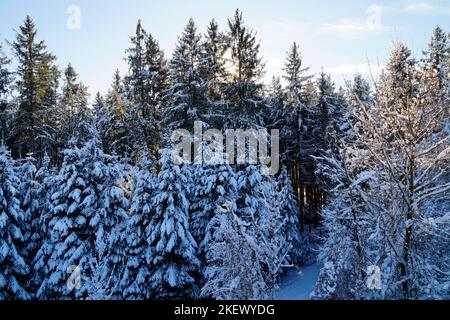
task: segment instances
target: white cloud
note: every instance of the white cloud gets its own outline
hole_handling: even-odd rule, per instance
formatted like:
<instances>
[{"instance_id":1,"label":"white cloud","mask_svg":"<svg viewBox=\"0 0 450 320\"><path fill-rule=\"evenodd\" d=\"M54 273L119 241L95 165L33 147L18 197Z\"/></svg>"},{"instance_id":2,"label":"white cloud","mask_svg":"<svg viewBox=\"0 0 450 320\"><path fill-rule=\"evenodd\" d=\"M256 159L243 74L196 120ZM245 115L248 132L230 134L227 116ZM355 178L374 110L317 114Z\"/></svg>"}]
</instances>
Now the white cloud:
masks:
<instances>
[{"instance_id":1,"label":"white cloud","mask_svg":"<svg viewBox=\"0 0 450 320\"><path fill-rule=\"evenodd\" d=\"M398 5L392 6L379 6L383 14L399 14L401 13L413 15L450 15L450 5L446 5L435 3L437 2L422 0L405 0Z\"/></svg>"},{"instance_id":2,"label":"white cloud","mask_svg":"<svg viewBox=\"0 0 450 320\"><path fill-rule=\"evenodd\" d=\"M334 36L344 39L351 40L357 39L363 36L372 32L388 31L389 28L380 24L376 28L371 24L365 21L357 20L346 19L342 19L334 23L326 23L322 24L318 31L320 34Z\"/></svg>"},{"instance_id":3,"label":"white cloud","mask_svg":"<svg viewBox=\"0 0 450 320\"><path fill-rule=\"evenodd\" d=\"M408 13L412 13L416 14L420 13L421 14L433 13L437 11L438 7L433 4L426 2L417 2L415 3L411 3L407 4L404 6L404 10Z\"/></svg>"}]
</instances>

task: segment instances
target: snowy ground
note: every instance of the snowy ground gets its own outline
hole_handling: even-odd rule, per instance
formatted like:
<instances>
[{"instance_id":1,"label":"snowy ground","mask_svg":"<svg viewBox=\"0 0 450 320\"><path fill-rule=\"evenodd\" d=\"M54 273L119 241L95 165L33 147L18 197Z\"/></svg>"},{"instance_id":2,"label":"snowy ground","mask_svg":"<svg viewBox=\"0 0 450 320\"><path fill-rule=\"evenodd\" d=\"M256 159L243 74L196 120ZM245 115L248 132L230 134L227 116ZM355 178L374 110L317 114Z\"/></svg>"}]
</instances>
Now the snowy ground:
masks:
<instances>
[{"instance_id":1,"label":"snowy ground","mask_svg":"<svg viewBox=\"0 0 450 320\"><path fill-rule=\"evenodd\" d=\"M314 285L317 280L319 274L320 268L318 264L313 264L309 266L304 266L297 268L290 269L287 276L282 278L280 289L280 291L275 295L275 299L280 300L309 300L309 297L314 287Z\"/></svg>"}]
</instances>

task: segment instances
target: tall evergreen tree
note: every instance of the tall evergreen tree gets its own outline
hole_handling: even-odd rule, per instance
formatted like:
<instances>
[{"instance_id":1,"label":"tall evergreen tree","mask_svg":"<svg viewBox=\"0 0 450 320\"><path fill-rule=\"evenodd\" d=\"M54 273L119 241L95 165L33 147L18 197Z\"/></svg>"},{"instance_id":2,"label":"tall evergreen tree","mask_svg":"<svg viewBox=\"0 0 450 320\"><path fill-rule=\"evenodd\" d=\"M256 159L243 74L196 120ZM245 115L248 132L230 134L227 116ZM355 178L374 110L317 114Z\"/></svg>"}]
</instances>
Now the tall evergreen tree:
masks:
<instances>
[{"instance_id":1,"label":"tall evergreen tree","mask_svg":"<svg viewBox=\"0 0 450 320\"><path fill-rule=\"evenodd\" d=\"M283 168L277 182L279 191L277 201L278 203L282 221L282 226L280 230L281 235L285 237L285 241L284 242L285 246L281 251L281 258L283 259L283 263L290 264L307 261L307 253L302 243L301 235L299 229L298 206L287 169L284 166Z\"/></svg>"},{"instance_id":2,"label":"tall evergreen tree","mask_svg":"<svg viewBox=\"0 0 450 320\"><path fill-rule=\"evenodd\" d=\"M64 82L60 104L61 116L60 115L61 121L60 133L61 141L61 148L69 147L69 141L72 140L80 146L88 140L90 135L89 130L91 122L91 111L88 105L88 96L87 87L78 81L78 75L70 63L65 70L64 75Z\"/></svg>"},{"instance_id":3,"label":"tall evergreen tree","mask_svg":"<svg viewBox=\"0 0 450 320\"><path fill-rule=\"evenodd\" d=\"M16 85L19 93L19 109L15 117L14 124L14 141L10 141L14 155L23 157L30 153L38 153L38 159L43 155L42 138L48 130L43 122L46 107L43 101L48 95L49 88L53 88L54 81L48 75L54 69L53 64L55 57L47 51L45 42L36 40L37 31L33 21L28 15L24 23L19 29L16 35L16 40L11 44L13 52L17 60L18 64L16 73L18 77Z\"/></svg>"},{"instance_id":4,"label":"tall evergreen tree","mask_svg":"<svg viewBox=\"0 0 450 320\"><path fill-rule=\"evenodd\" d=\"M125 158L131 156L135 147L133 135L133 130L137 130L134 134L139 134L137 129L133 127L133 124L130 120L131 116L130 113L130 101L127 99L124 85L118 70L116 70L111 87L106 98L106 108L103 121L105 126L104 129L104 137L106 150L110 153L119 155Z\"/></svg>"},{"instance_id":5,"label":"tall evergreen tree","mask_svg":"<svg viewBox=\"0 0 450 320\"><path fill-rule=\"evenodd\" d=\"M126 248L125 267L120 284L123 291L122 295L124 299L150 299L152 293L149 281L151 256L151 252L147 244L146 231L151 219L152 210L151 203L152 199L155 195L154 190L156 187L156 178L152 173L153 162L147 154L143 154L140 158L140 165L136 172L135 183L133 188L130 215L123 237L123 241L127 244Z\"/></svg>"},{"instance_id":6,"label":"tall evergreen tree","mask_svg":"<svg viewBox=\"0 0 450 320\"><path fill-rule=\"evenodd\" d=\"M108 143L106 139L106 133L108 125L110 121L108 109L104 98L99 91L95 96L94 101L92 105L92 113L93 127L95 128L99 135L100 140L102 141L103 147L106 150Z\"/></svg>"},{"instance_id":7,"label":"tall evergreen tree","mask_svg":"<svg viewBox=\"0 0 450 320\"><path fill-rule=\"evenodd\" d=\"M127 59L129 67L129 74L126 80L128 81L130 91L128 97L132 103L130 107L132 126L132 132L135 132L133 138L137 154L145 148L149 151L156 157L161 138L159 123L165 102L165 98L168 87L168 75L164 53L160 48L157 40L143 29L140 19L137 25L135 36L131 37L132 47L127 50Z\"/></svg>"},{"instance_id":8,"label":"tall evergreen tree","mask_svg":"<svg viewBox=\"0 0 450 320\"><path fill-rule=\"evenodd\" d=\"M204 80L201 76L201 37L197 32L197 28L193 19L190 19L178 41L175 51L169 65L169 74L171 85L169 92L170 100L168 105L164 112L163 121L166 130L165 137L167 142L173 130L183 128L189 130L193 128L194 122L202 120L205 113L204 109L206 105Z\"/></svg>"},{"instance_id":9,"label":"tall evergreen tree","mask_svg":"<svg viewBox=\"0 0 450 320\"><path fill-rule=\"evenodd\" d=\"M231 166L224 164L225 165L209 166L204 165L196 167L193 171L193 183L195 187L192 194L191 211L191 232L198 245L199 258L204 265L205 262L205 253L210 244L213 230L210 222L220 211L220 207L225 205L225 203L234 203L237 196L237 187L236 174Z\"/></svg>"},{"instance_id":10,"label":"tall evergreen tree","mask_svg":"<svg viewBox=\"0 0 450 320\"><path fill-rule=\"evenodd\" d=\"M303 63L300 51L299 45L295 42L294 42L288 52L284 68L284 78L287 83L287 89L289 100L294 108L300 103L298 102L304 103L306 99L305 94L305 83L310 80L312 76L304 74L309 71L310 67L303 68Z\"/></svg>"},{"instance_id":11,"label":"tall evergreen tree","mask_svg":"<svg viewBox=\"0 0 450 320\"><path fill-rule=\"evenodd\" d=\"M148 243L151 250L149 254L150 266L150 276L149 281L152 291L152 297L157 299L172 298L194 298L198 296L197 288L194 280L198 272L199 262L196 255L197 245L190 231L189 218L189 204L186 194L190 187L187 184L187 179L180 167L171 163L171 152L162 149L160 164L161 170L158 175L157 187L155 191L155 196L150 200L153 211L152 217L146 231Z\"/></svg>"},{"instance_id":12,"label":"tall evergreen tree","mask_svg":"<svg viewBox=\"0 0 450 320\"><path fill-rule=\"evenodd\" d=\"M0 266L1 270L0 277L0 299L4 300L11 299L28 299L30 296L25 288L25 280L30 268L21 253L24 243L24 227L26 220L23 212L20 207L18 188L20 181L13 168L14 162L11 158L10 153L3 144L0 147L0 246L2 249L0 252Z\"/></svg>"},{"instance_id":13,"label":"tall evergreen tree","mask_svg":"<svg viewBox=\"0 0 450 320\"><path fill-rule=\"evenodd\" d=\"M114 158L103 153L100 147L100 141L95 137L80 149L76 147L65 151L65 157L63 165L54 181L55 189L51 199L52 218L49 222L50 234L50 239L43 244L43 250L51 253L45 268L47 275L38 292L38 297L53 299L76 298L86 298L88 287L72 288L66 285L66 281L70 274L72 265L80 268L81 276L88 279L93 275L88 264L98 243L106 238L109 246L108 250L111 254L111 260L107 262L111 269L120 270L122 265L123 247L119 237L124 227L124 222L127 218L127 210L128 202L121 187L123 175Z\"/></svg>"},{"instance_id":14,"label":"tall evergreen tree","mask_svg":"<svg viewBox=\"0 0 450 320\"><path fill-rule=\"evenodd\" d=\"M10 60L4 55L2 51L2 47L0 46L0 141L6 141L9 137L11 133L10 130L10 124L12 111L11 108L10 101L8 101L8 96L12 90L11 86L13 79L11 72L7 68L10 62Z\"/></svg>"},{"instance_id":15,"label":"tall evergreen tree","mask_svg":"<svg viewBox=\"0 0 450 320\"><path fill-rule=\"evenodd\" d=\"M255 34L245 26L242 14L239 10L236 10L235 15L228 20L227 44L231 54L229 72L230 77L225 92L229 104L228 108L230 113L229 120L234 127L252 127L262 124L263 116L262 111L264 107L262 101L261 92L262 86L260 82L264 66L259 55L260 46L256 39Z\"/></svg>"},{"instance_id":16,"label":"tall evergreen tree","mask_svg":"<svg viewBox=\"0 0 450 320\"><path fill-rule=\"evenodd\" d=\"M225 35L219 31L219 27L216 21L213 19L209 24L202 44L201 59L201 75L205 82L207 99L208 105L204 119L211 127L222 127L224 122L225 116L223 113L225 106L223 92L226 80L228 76L225 66L226 62L225 52L227 48Z\"/></svg>"}]
</instances>

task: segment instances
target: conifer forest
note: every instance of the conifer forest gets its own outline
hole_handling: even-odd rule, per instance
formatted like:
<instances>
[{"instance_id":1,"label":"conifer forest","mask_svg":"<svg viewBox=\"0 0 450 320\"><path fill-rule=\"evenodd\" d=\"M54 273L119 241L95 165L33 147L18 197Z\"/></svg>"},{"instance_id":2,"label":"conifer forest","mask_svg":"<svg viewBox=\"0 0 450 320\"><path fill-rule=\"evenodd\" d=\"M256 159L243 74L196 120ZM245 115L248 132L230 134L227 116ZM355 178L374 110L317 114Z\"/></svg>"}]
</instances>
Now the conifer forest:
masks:
<instances>
[{"instance_id":1,"label":"conifer forest","mask_svg":"<svg viewBox=\"0 0 450 320\"><path fill-rule=\"evenodd\" d=\"M144 13L129 31L128 48L121 53L127 72L112 69L109 90L92 94L72 62L62 66L40 29L40 23L31 16L21 16L22 24L2 27L14 30L14 36L0 40L0 300L273 300L282 293L288 276L309 265L318 269L307 300L446 300L450 298L450 41L449 30L435 25L424 48L411 48L401 40L391 44L390 55L378 78L356 73L342 83L325 70L313 72L303 56L304 47L298 41L285 48L286 55L277 75L265 82L266 63L257 31L246 20L251 13L239 9L228 13L225 25L212 18L205 29L198 26L194 15L172 40L175 49L168 53L145 23L152 18ZM72 55L90 55L82 50Z\"/></svg>"}]
</instances>

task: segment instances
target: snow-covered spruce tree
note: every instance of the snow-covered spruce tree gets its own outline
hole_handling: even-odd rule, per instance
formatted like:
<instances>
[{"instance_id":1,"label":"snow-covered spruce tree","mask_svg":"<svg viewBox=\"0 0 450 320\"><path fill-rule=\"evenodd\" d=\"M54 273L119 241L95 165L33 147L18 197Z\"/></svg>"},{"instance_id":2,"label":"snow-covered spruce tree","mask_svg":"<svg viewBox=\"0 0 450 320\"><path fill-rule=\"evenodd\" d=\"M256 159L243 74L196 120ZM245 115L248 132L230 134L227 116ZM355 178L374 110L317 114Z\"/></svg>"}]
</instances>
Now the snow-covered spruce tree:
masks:
<instances>
[{"instance_id":1,"label":"snow-covered spruce tree","mask_svg":"<svg viewBox=\"0 0 450 320\"><path fill-rule=\"evenodd\" d=\"M21 249L21 255L30 266L32 266L32 262L37 252L42 244L42 236L41 213L45 207L45 203L43 203L42 187L36 175L35 158L29 157L20 162L16 169L18 178L20 176L20 183L18 187L18 195L20 203L20 208L24 215L24 221L22 222L24 234L24 245ZM31 280L34 275L31 267L27 278L25 286L30 294L32 294L37 290Z\"/></svg>"},{"instance_id":2,"label":"snow-covered spruce tree","mask_svg":"<svg viewBox=\"0 0 450 320\"><path fill-rule=\"evenodd\" d=\"M168 94L170 99L167 106L164 111L162 123L166 131L165 138L167 142L173 130L180 128L191 130L195 121L203 120L204 109L206 105L205 96L205 82L201 75L201 36L197 33L197 29L194 20L190 19L178 41L175 51L169 63L169 76L171 84Z\"/></svg>"},{"instance_id":3,"label":"snow-covered spruce tree","mask_svg":"<svg viewBox=\"0 0 450 320\"><path fill-rule=\"evenodd\" d=\"M152 257L147 243L146 234L146 230L152 217L152 199L155 195L153 190L156 186L156 179L152 172L153 166L153 162L148 155L144 154L140 157L140 166L137 170L132 195L130 217L127 223L126 229L122 235L123 240L126 244L125 257L125 264L121 281L120 282L120 288L122 288L122 298L129 300L150 299L152 293L149 281L150 265Z\"/></svg>"},{"instance_id":4,"label":"snow-covered spruce tree","mask_svg":"<svg viewBox=\"0 0 450 320\"><path fill-rule=\"evenodd\" d=\"M119 236L124 226L124 222L127 217L127 211L128 202L121 187L123 173L113 157L103 153L98 139L94 137L82 149L76 148L65 150L65 156L63 165L55 179L55 191L51 198L52 217L49 224L51 238L44 244L51 253L45 267L47 275L38 292L39 298L61 299L86 298L86 286L78 289L67 286L66 281L69 277L73 266L77 266L81 271L81 278L89 279L91 272L88 262L97 242L104 238L108 239L111 252L110 267L115 266L116 270L120 270L123 248ZM113 279L115 284L118 279Z\"/></svg>"},{"instance_id":5,"label":"snow-covered spruce tree","mask_svg":"<svg viewBox=\"0 0 450 320\"><path fill-rule=\"evenodd\" d=\"M191 204L191 221L190 226L192 235L198 244L198 252L199 258L203 265L205 264L205 253L212 239L213 225L210 221L221 212L219 207L227 203L234 203L237 195L237 188L236 173L231 166L226 164L209 166L204 164L195 168L194 172L194 187Z\"/></svg>"},{"instance_id":6,"label":"snow-covered spruce tree","mask_svg":"<svg viewBox=\"0 0 450 320\"><path fill-rule=\"evenodd\" d=\"M420 81L423 85L423 90L428 91L427 97L430 101L431 104L438 104L444 109L442 128L440 128L450 135L450 114L448 106L449 105L450 89L449 73L450 69L450 42L447 35L440 27L436 27L433 31L433 34L427 49L424 53L425 56L422 62Z\"/></svg>"},{"instance_id":7,"label":"snow-covered spruce tree","mask_svg":"<svg viewBox=\"0 0 450 320\"><path fill-rule=\"evenodd\" d=\"M322 72L317 80L318 98L318 104L317 104L314 117L315 117L316 125L314 129L314 133L317 134L320 142L320 149L325 151L329 149L336 150L338 139L338 134L337 129L340 127L336 115L338 111L338 100L336 94L335 86L331 79L330 75L325 74L322 70Z\"/></svg>"},{"instance_id":8,"label":"snow-covered spruce tree","mask_svg":"<svg viewBox=\"0 0 450 320\"><path fill-rule=\"evenodd\" d=\"M4 54L0 44L0 141L7 141L10 133L9 129L11 118L10 102L8 100L8 96L11 91L11 86L13 79L11 72L7 68L10 62L10 61Z\"/></svg>"},{"instance_id":9,"label":"snow-covered spruce tree","mask_svg":"<svg viewBox=\"0 0 450 320\"><path fill-rule=\"evenodd\" d=\"M219 27L216 21L213 19L209 24L202 45L200 64L200 69L201 77L203 78L206 92L207 102L206 112L203 116L203 120L207 122L210 126L215 128L219 127L223 127L224 119L223 108L224 110L225 104L223 93L225 82L228 76L225 66L226 59L225 54L227 49L225 35L219 31Z\"/></svg>"},{"instance_id":10,"label":"snow-covered spruce tree","mask_svg":"<svg viewBox=\"0 0 450 320\"><path fill-rule=\"evenodd\" d=\"M128 90L127 94L130 101L130 119L133 137L134 148L138 156L140 151L146 148L155 158L157 155L157 148L161 140L161 136L159 123L166 100L166 92L168 88L168 74L165 57L163 52L160 48L157 40L150 34L145 31L140 20L137 24L135 35L131 39L132 46L127 51L127 58L129 69L129 73L126 79L128 86Z\"/></svg>"},{"instance_id":11,"label":"snow-covered spruce tree","mask_svg":"<svg viewBox=\"0 0 450 320\"><path fill-rule=\"evenodd\" d=\"M111 259L110 253L111 251L111 247L108 243L108 239L102 238L97 241L88 261L90 272L91 270L91 276L82 283L83 289L86 293L86 300L113 300L114 294L118 287L118 283L114 282L115 266L111 267L110 263Z\"/></svg>"},{"instance_id":12,"label":"snow-covered spruce tree","mask_svg":"<svg viewBox=\"0 0 450 320\"><path fill-rule=\"evenodd\" d=\"M221 212L213 217L209 225L213 231L210 245L207 249L206 257L207 261L207 266L204 272L205 283L201 291L202 297L209 297L218 300L241 300L254 299L252 300L265 299L268 297L267 286L264 273L259 259L260 249L251 231L251 224L246 222L235 213L233 209L233 204L229 203L219 208Z\"/></svg>"},{"instance_id":13,"label":"snow-covered spruce tree","mask_svg":"<svg viewBox=\"0 0 450 320\"><path fill-rule=\"evenodd\" d=\"M441 92L445 92L445 87L448 86L449 76L450 44L447 33L443 31L440 27L437 27L433 30L433 34L427 49L424 53L425 56L423 60L425 74L426 72L425 84L432 87L436 87Z\"/></svg>"},{"instance_id":14,"label":"snow-covered spruce tree","mask_svg":"<svg viewBox=\"0 0 450 320\"><path fill-rule=\"evenodd\" d=\"M93 127L98 131L99 138L102 142L103 147L105 151L108 144L106 137L106 133L108 126L110 122L109 113L106 102L103 96L98 91L95 96L94 101L92 105L92 115Z\"/></svg>"},{"instance_id":15,"label":"snow-covered spruce tree","mask_svg":"<svg viewBox=\"0 0 450 320\"><path fill-rule=\"evenodd\" d=\"M372 264L373 253L378 247L377 241L369 237L376 232L377 216L377 208L376 199L378 191L383 186L377 182L376 176L372 170L364 164L366 152L349 143L342 150L338 158L333 152L322 156L318 162L316 174L324 181L328 182L327 189L329 200L326 206L322 209L321 214L323 218L323 228L326 234L324 242L319 253L319 260L323 267L320 273L312 295L313 299L362 299L373 298L370 290L366 287L367 267Z\"/></svg>"},{"instance_id":16,"label":"snow-covered spruce tree","mask_svg":"<svg viewBox=\"0 0 450 320\"><path fill-rule=\"evenodd\" d=\"M283 77L287 83L287 88L288 98L290 103L294 107L300 102L305 103L307 99L305 95L305 87L306 83L312 79L312 76L307 74L310 68L308 67L303 67L303 62L299 46L295 41L287 53L287 58L284 67L284 75Z\"/></svg>"},{"instance_id":17,"label":"snow-covered spruce tree","mask_svg":"<svg viewBox=\"0 0 450 320\"><path fill-rule=\"evenodd\" d=\"M20 252L24 244L24 231L23 227L26 222L24 214L21 209L17 189L20 182L19 178L14 171L14 162L11 158L10 153L3 144L0 147L0 248L3 248L0 252L0 300L19 299L29 299L30 295L25 288L25 281L29 271L29 267Z\"/></svg>"},{"instance_id":18,"label":"snow-covered spruce tree","mask_svg":"<svg viewBox=\"0 0 450 320\"><path fill-rule=\"evenodd\" d=\"M27 16L23 24L17 32L15 41L11 43L13 53L17 60L17 68L16 73L17 77L18 99L19 108L15 114L11 138L8 142L14 156L23 157L30 153L35 153L36 157L39 161L44 152L44 147L52 143L48 140L55 129L46 121L54 110L49 108L46 100L49 96L51 90L54 94L55 79L58 75L54 63L55 57L47 51L46 44L42 41L37 41L37 33L35 25L31 17Z\"/></svg>"},{"instance_id":19,"label":"snow-covered spruce tree","mask_svg":"<svg viewBox=\"0 0 450 320\"><path fill-rule=\"evenodd\" d=\"M129 157L134 151L136 144L134 140L133 125L134 127L133 121L129 118L132 118L130 110L130 102L127 98L126 90L120 75L119 70L116 70L113 79L111 87L106 97L106 111L104 117L105 128L104 129L104 145L107 151L111 154L116 154L124 158ZM134 130L137 134L137 129Z\"/></svg>"},{"instance_id":20,"label":"snow-covered spruce tree","mask_svg":"<svg viewBox=\"0 0 450 320\"><path fill-rule=\"evenodd\" d=\"M353 83L348 83L349 91L349 103L353 109L358 109L356 108L362 107L369 108L374 101L372 94L372 90L369 82L365 79L360 74L356 74L354 78Z\"/></svg>"},{"instance_id":21,"label":"snow-covered spruce tree","mask_svg":"<svg viewBox=\"0 0 450 320\"><path fill-rule=\"evenodd\" d=\"M149 254L150 264L150 276L149 281L152 291L152 297L157 299L178 298L196 298L199 292L194 280L199 270L199 261L196 256L197 246L195 241L190 232L189 219L189 204L186 194L190 187L187 183L187 179L183 174L182 168L171 161L171 152L164 149L161 152L160 166L161 170L158 176L157 185L155 189L155 195L151 200L152 214L150 223L146 230L147 240L151 250Z\"/></svg>"},{"instance_id":22,"label":"snow-covered spruce tree","mask_svg":"<svg viewBox=\"0 0 450 320\"><path fill-rule=\"evenodd\" d=\"M305 263L308 259L307 254L308 256L307 248L304 247L299 229L298 206L287 169L283 166L281 173L278 178L278 189L279 191L277 199L283 225L280 231L285 238L285 247L280 251L285 255L286 259L282 262L286 265L297 263Z\"/></svg>"},{"instance_id":23,"label":"snow-covered spruce tree","mask_svg":"<svg viewBox=\"0 0 450 320\"><path fill-rule=\"evenodd\" d=\"M99 157L94 162L94 166L92 170L93 176L93 180L96 181L96 195L99 199L97 205L91 205L93 218L90 222L91 226L95 228L95 237L97 247L105 245L100 242L104 241L108 246L107 250L109 258L107 264L111 273L111 283L115 288L109 288L116 299L121 297L122 291L116 284L120 282L122 271L127 257L125 257L127 245L123 240L122 235L125 232L126 224L129 218L129 197L125 171L128 170L128 165L122 163L116 158L102 153L100 146L99 141L94 139L93 142L94 146L91 147L92 152L99 152Z\"/></svg>"},{"instance_id":24,"label":"snow-covered spruce tree","mask_svg":"<svg viewBox=\"0 0 450 320\"><path fill-rule=\"evenodd\" d=\"M263 176L261 173L261 166L256 166L250 165L238 173L238 188L237 213L240 218L248 224L246 228L249 243L252 246L253 254L247 258L252 260L255 268L255 275L260 273L263 277L265 285L264 289L268 297L276 288L276 282L277 275L288 252L282 252L286 247L285 242L285 238L281 231L283 225L283 221L278 208L277 199L277 187L275 179L271 176Z\"/></svg>"},{"instance_id":25,"label":"snow-covered spruce tree","mask_svg":"<svg viewBox=\"0 0 450 320\"><path fill-rule=\"evenodd\" d=\"M260 46L256 39L255 34L245 26L242 13L237 9L234 16L228 20L228 31L226 35L227 43L231 56L228 62L229 68L229 78L224 92L228 105L228 118L226 122L227 127L238 128L253 127L257 125L262 125L265 107L261 94L262 86L260 81L264 66L259 55Z\"/></svg>"},{"instance_id":26,"label":"snow-covered spruce tree","mask_svg":"<svg viewBox=\"0 0 450 320\"><path fill-rule=\"evenodd\" d=\"M35 225L35 237L41 240L36 248L34 252L34 256L29 260L31 264L30 277L28 286L31 288L30 293L36 296L39 288L46 276L45 271L45 265L51 253L47 244L50 238L50 235L48 225L51 218L51 196L53 192L53 182L54 176L51 168L50 167L50 157L45 154L40 168L36 172L35 177L39 190L37 193L37 200L39 203L39 216L31 223Z\"/></svg>"},{"instance_id":27,"label":"snow-covered spruce tree","mask_svg":"<svg viewBox=\"0 0 450 320\"><path fill-rule=\"evenodd\" d=\"M60 121L59 134L61 147L64 148L69 147L69 140L76 141L77 145L80 146L87 142L90 134L89 129L91 122L91 111L88 105L88 96L87 87L82 83L78 81L78 75L72 65L70 63L64 71L64 84L62 88L62 93L60 101L59 114Z\"/></svg>"}]
</instances>

